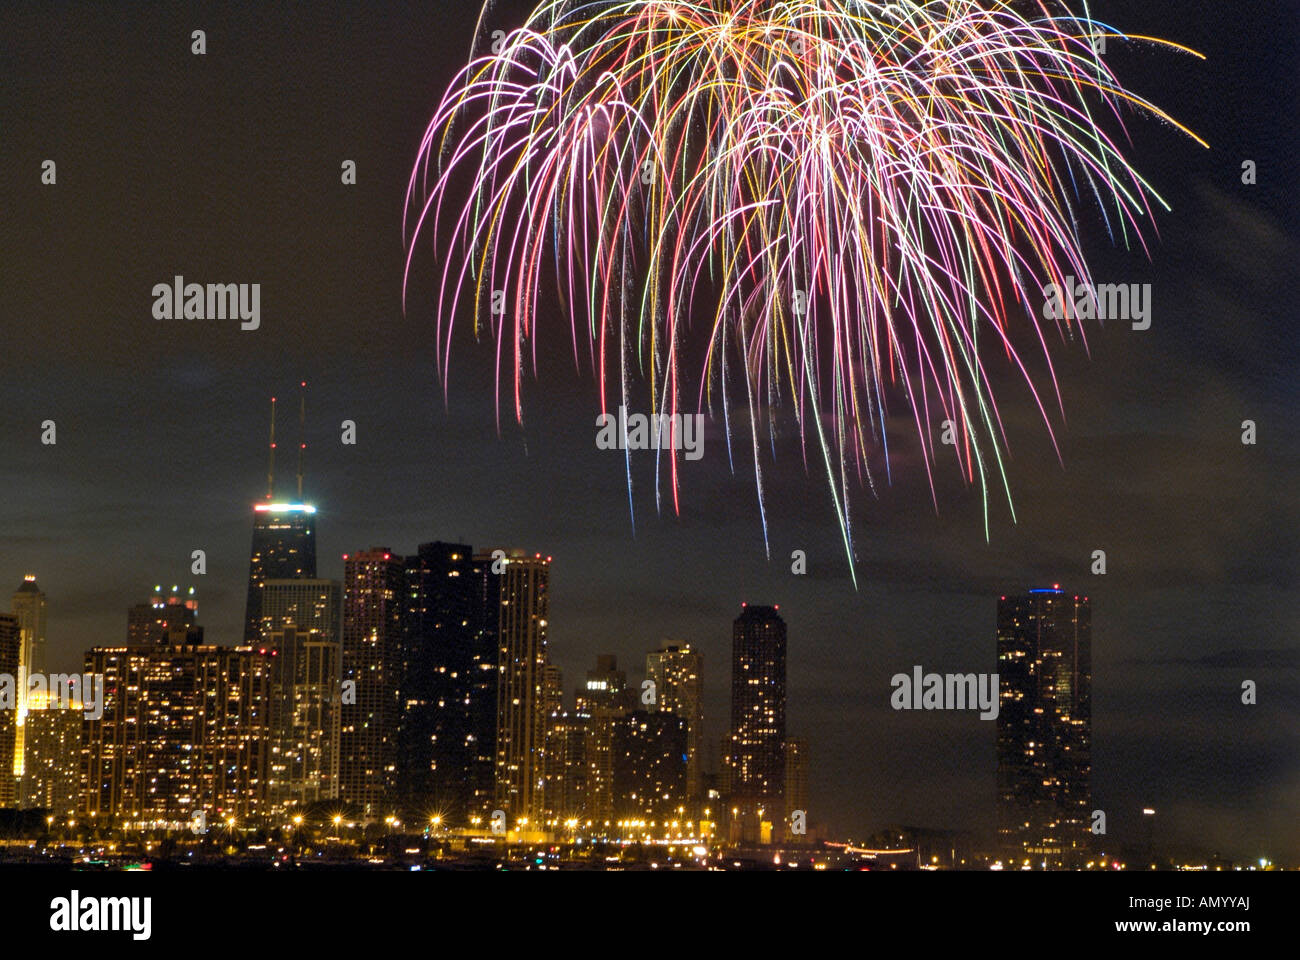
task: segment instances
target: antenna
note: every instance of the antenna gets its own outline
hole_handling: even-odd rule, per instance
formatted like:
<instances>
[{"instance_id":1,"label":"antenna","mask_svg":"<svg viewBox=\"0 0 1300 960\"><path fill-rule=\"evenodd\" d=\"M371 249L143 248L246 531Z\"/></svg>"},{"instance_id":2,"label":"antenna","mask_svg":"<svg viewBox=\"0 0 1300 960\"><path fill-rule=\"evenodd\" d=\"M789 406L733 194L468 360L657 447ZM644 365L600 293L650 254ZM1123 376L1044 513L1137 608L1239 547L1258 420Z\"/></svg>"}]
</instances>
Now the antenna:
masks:
<instances>
[{"instance_id":1,"label":"antenna","mask_svg":"<svg viewBox=\"0 0 1300 960\"><path fill-rule=\"evenodd\" d=\"M268 501L273 499L273 483L274 465L276 444L275 441L275 420L276 398L272 395L271 404L268 479L267 497Z\"/></svg>"},{"instance_id":2,"label":"antenna","mask_svg":"<svg viewBox=\"0 0 1300 960\"><path fill-rule=\"evenodd\" d=\"M300 388L299 448L298 453L297 488L298 502L302 503L303 493L303 452L305 448L304 435L305 411L305 381L300 381Z\"/></svg>"}]
</instances>

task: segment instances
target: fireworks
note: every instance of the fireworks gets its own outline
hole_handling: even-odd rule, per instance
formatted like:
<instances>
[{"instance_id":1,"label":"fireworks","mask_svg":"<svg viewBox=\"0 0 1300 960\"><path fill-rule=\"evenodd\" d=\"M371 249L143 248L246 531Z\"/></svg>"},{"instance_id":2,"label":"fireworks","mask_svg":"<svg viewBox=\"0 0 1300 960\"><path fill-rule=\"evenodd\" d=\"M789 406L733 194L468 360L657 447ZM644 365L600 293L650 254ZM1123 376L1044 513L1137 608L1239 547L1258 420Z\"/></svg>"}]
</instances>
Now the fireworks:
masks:
<instances>
[{"instance_id":1,"label":"fireworks","mask_svg":"<svg viewBox=\"0 0 1300 960\"><path fill-rule=\"evenodd\" d=\"M576 364L585 351L598 379L602 412L627 399L638 378L650 386L654 414L720 410L730 459L734 437L747 433L766 538L761 447L775 439L771 410L788 403L804 437L804 456L824 469L852 570L851 488L873 487L872 454L889 469L885 420L890 401L904 405L916 427L932 492L936 424L952 421L956 461L966 481L980 484L987 536L990 487L1000 486L1011 503L1003 462L1007 442L985 365L995 356L1023 373L1051 434L1043 394L1058 396L1041 313L1043 287L1070 275L1090 283L1077 217L1083 208L1098 210L1114 242L1143 244L1141 227L1161 199L1126 160L1109 128L1123 134L1122 112L1145 112L1179 126L1155 106L1121 88L1093 46L1098 38L1154 45L1048 3L875 3L850 0L566 2L540 4L520 29L488 33L480 16L481 42L492 46L457 74L426 131L409 187L407 276L421 237L432 243L438 268L437 350L445 384L453 321L473 314L476 334L489 329L497 345L499 412L503 372L511 376L515 418L522 419L521 377L545 325L567 316ZM1050 386L1035 383L1011 342L1017 323L1044 353ZM666 454L674 506L678 505L678 455Z\"/></svg>"}]
</instances>

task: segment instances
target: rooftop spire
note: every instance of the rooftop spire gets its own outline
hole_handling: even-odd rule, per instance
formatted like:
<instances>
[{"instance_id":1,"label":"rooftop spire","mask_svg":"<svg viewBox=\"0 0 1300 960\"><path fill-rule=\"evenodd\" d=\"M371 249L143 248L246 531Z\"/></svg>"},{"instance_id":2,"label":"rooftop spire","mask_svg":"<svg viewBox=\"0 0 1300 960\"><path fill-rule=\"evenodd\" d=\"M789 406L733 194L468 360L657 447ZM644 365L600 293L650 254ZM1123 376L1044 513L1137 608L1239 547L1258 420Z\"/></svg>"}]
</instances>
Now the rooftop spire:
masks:
<instances>
[{"instance_id":1,"label":"rooftop spire","mask_svg":"<svg viewBox=\"0 0 1300 960\"><path fill-rule=\"evenodd\" d=\"M298 453L297 488L297 499L301 504L303 496L303 452L305 448L304 436L305 414L305 381L300 381L300 388L299 448Z\"/></svg>"},{"instance_id":2,"label":"rooftop spire","mask_svg":"<svg viewBox=\"0 0 1300 960\"><path fill-rule=\"evenodd\" d=\"M275 422L276 398L272 395L271 402L268 477L267 500L273 500L273 480L276 442L275 441Z\"/></svg>"}]
</instances>

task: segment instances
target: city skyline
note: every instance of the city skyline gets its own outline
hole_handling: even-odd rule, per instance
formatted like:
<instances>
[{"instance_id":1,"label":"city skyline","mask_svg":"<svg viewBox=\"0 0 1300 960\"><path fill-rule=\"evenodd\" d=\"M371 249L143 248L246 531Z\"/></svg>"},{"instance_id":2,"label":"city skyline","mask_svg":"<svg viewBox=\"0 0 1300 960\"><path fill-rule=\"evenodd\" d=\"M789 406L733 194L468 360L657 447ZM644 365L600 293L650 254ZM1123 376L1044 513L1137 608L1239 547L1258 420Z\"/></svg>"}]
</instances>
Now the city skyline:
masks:
<instances>
[{"instance_id":1,"label":"city skyline","mask_svg":"<svg viewBox=\"0 0 1300 960\"><path fill-rule=\"evenodd\" d=\"M537 372L524 374L525 425L496 410L494 351L464 330L443 385L429 316L438 263L418 270L403 309L401 206L430 108L468 52L478 6L398 5L375 19L326 9L205 12L209 53L190 55L191 15L169 7L123 19L110 10L80 10L85 29L59 39L20 12L6 114L15 168L3 237L14 277L6 361L0 597L33 574L48 597L47 669L81 671L86 649L123 642L127 611L157 584L194 586L207 644L235 644L245 635L251 506L265 494L267 399L307 388L303 499L316 507L318 576L343 581L346 553L391 543L399 554L429 542L516 545L554 558L548 646L570 689L601 653L635 676L647 651L687 643L703 655L707 754L725 733L732 619L741 603L778 604L791 626L790 735L808 740L810 805L842 837L896 824L994 830L995 726L969 714L891 711L889 678L918 664L944 673L996 671L997 597L1053 583L1091 598L1093 613L1092 792L1114 836L1142 837L1144 808L1154 808L1163 842L1300 859L1300 797L1295 760L1300 678L1296 472L1294 307L1287 287L1297 258L1294 170L1276 90L1293 84L1294 32L1222 9L1157 0L1139 7L1098 0L1091 13L1137 35L1165 36L1205 53L1206 62L1114 45L1105 56L1129 87L1175 110L1213 149L1186 144L1155 125L1133 125L1133 155L1173 209L1159 212L1149 257L1110 246L1105 224L1081 215L1093 268L1103 281L1153 285L1151 329L1109 322L1052 345L1064 414L1045 396L1059 451L1014 376L997 370L1016 514L994 501L986 518L978 495L945 463L932 496L911 423L893 408L881 416L893 460L856 499L858 588L851 583L827 491L813 482L786 408L774 411L764 478L768 513L760 522L748 447L727 448L721 421L741 408L705 410L700 460L680 462L681 515L656 505L655 451L625 452L599 448L594 376L577 376L565 335L536 338ZM150 310L153 284L186 279L261 283L261 327L245 332L237 321L156 319ZM136 50L142 23L157 43L104 80L101 47ZM277 496L289 501L294 457L280 458ZM58 185L40 183L45 158L58 161ZM1240 702L1244 680L1259 684L1256 705ZM514 4L500 4L501 28L516 26ZM43 421L57 423L57 444L41 443ZM1259 164L1258 183L1242 182L1245 160ZM355 185L339 181L343 162L356 162ZM1242 443L1243 421L1258 425L1257 443ZM192 573L193 550L205 551L206 573Z\"/></svg>"}]
</instances>

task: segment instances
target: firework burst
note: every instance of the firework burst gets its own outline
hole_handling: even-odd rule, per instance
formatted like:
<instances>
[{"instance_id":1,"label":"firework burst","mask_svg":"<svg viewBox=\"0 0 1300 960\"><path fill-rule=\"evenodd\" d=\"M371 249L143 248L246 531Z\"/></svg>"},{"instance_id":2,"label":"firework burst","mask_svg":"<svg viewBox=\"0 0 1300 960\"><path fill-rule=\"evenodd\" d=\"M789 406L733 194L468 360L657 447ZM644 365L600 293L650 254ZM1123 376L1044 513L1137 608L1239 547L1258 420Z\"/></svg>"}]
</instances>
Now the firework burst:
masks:
<instances>
[{"instance_id":1,"label":"firework burst","mask_svg":"<svg viewBox=\"0 0 1300 960\"><path fill-rule=\"evenodd\" d=\"M854 558L850 489L874 486L870 461L876 450L889 471L885 419L890 399L911 413L934 494L935 423L953 421L956 461L966 482L980 485L987 537L990 488L1009 492L1003 461L1007 442L985 364L994 352L1024 375L1051 434L1043 395L1060 402L1039 312L1042 287L1070 275L1090 284L1076 213L1085 204L1100 211L1114 243L1144 245L1142 227L1162 200L1132 167L1107 129L1123 132L1122 113L1145 112L1187 131L1150 103L1122 89L1094 48L1094 39L1178 46L1123 34L1055 4L978 2L883 3L824 0L557 2L540 4L514 32L478 30L490 49L458 72L427 128L409 186L407 278L419 239L431 240L439 272L436 344L445 385L454 319L473 315L476 334L489 330L498 348L497 408L507 374L516 418L522 420L521 373L535 359L540 321L566 313L576 364L588 353L605 411L639 379L650 385L654 414L721 409L730 458L735 437L747 434L766 539L761 448L774 437L770 410L786 402L800 426L805 456L824 468L851 571ZM1037 386L1011 341L1017 321L1047 357L1047 377ZM678 459L666 457L674 507L678 506ZM748 423L736 430L733 405Z\"/></svg>"}]
</instances>

